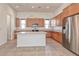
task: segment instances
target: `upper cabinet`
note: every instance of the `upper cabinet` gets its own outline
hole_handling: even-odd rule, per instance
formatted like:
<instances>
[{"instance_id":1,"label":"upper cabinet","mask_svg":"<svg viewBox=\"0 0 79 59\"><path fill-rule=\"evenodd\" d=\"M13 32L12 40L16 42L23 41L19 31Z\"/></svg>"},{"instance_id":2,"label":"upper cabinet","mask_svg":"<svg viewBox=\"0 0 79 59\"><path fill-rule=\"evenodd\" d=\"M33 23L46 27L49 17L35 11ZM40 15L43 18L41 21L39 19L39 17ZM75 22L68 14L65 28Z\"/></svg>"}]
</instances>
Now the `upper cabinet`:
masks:
<instances>
[{"instance_id":1,"label":"upper cabinet","mask_svg":"<svg viewBox=\"0 0 79 59\"><path fill-rule=\"evenodd\" d=\"M32 27L32 24L37 23L39 27L44 27L44 19L42 18L26 18L28 19L24 19L25 20L27 20L23 23L26 23L26 27ZM21 19L17 18L16 19L16 27L20 27L21 24L23 19Z\"/></svg>"},{"instance_id":2,"label":"upper cabinet","mask_svg":"<svg viewBox=\"0 0 79 59\"><path fill-rule=\"evenodd\" d=\"M72 4L71 7L71 13L74 14L79 13L79 3L74 3L76 4Z\"/></svg>"},{"instance_id":3,"label":"upper cabinet","mask_svg":"<svg viewBox=\"0 0 79 59\"><path fill-rule=\"evenodd\" d=\"M75 3L71 4L71 5L67 7L63 10L64 16L65 17L73 15L77 13L79 13L79 3Z\"/></svg>"},{"instance_id":4,"label":"upper cabinet","mask_svg":"<svg viewBox=\"0 0 79 59\"><path fill-rule=\"evenodd\" d=\"M64 18L75 14L79 13L79 3L73 3L67 7L63 9L63 12L62 12L53 18L58 22L57 25L63 25Z\"/></svg>"},{"instance_id":5,"label":"upper cabinet","mask_svg":"<svg viewBox=\"0 0 79 59\"><path fill-rule=\"evenodd\" d=\"M61 26L62 24L62 18L61 20L62 16L62 13L60 13L60 14L53 18L52 21L54 19L56 23L56 26Z\"/></svg>"},{"instance_id":6,"label":"upper cabinet","mask_svg":"<svg viewBox=\"0 0 79 59\"><path fill-rule=\"evenodd\" d=\"M32 27L32 24L37 23L39 27L44 27L44 19L42 18L27 18L27 25L28 27Z\"/></svg>"}]
</instances>

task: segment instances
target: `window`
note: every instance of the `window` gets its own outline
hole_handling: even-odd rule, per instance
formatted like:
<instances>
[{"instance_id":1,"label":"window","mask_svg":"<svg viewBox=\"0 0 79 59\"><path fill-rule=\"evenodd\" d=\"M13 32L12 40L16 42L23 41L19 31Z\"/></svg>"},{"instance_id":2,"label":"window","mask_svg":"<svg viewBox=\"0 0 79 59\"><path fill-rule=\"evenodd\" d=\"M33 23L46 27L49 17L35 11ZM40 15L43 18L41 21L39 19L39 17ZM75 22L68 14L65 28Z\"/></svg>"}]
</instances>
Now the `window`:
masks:
<instances>
[{"instance_id":1,"label":"window","mask_svg":"<svg viewBox=\"0 0 79 59\"><path fill-rule=\"evenodd\" d=\"M48 20L45 20L45 28L49 28L50 24L50 20L46 19Z\"/></svg>"},{"instance_id":2,"label":"window","mask_svg":"<svg viewBox=\"0 0 79 59\"><path fill-rule=\"evenodd\" d=\"M20 28L22 29L26 28L26 20L20 20Z\"/></svg>"},{"instance_id":3,"label":"window","mask_svg":"<svg viewBox=\"0 0 79 59\"><path fill-rule=\"evenodd\" d=\"M56 26L56 20L51 20L51 26Z\"/></svg>"}]
</instances>

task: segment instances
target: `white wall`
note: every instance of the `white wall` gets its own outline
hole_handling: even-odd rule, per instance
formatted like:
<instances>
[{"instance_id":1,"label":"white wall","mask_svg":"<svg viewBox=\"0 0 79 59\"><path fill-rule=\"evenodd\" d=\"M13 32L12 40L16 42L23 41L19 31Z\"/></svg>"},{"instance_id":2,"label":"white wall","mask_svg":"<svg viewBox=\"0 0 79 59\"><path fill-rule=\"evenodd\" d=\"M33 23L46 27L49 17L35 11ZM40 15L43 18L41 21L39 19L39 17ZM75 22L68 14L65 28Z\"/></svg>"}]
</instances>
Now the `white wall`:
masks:
<instances>
[{"instance_id":1,"label":"white wall","mask_svg":"<svg viewBox=\"0 0 79 59\"><path fill-rule=\"evenodd\" d=\"M6 41L7 43L7 32L6 27L7 29L6 20L6 15L5 17L6 11L5 13L6 8L2 8L5 6L1 5L0 6L0 45L5 43Z\"/></svg>"},{"instance_id":2,"label":"white wall","mask_svg":"<svg viewBox=\"0 0 79 59\"><path fill-rule=\"evenodd\" d=\"M6 18L7 14L11 15L11 23L12 21L11 25L12 27L13 25L13 29L11 26L11 33L13 32L15 26L14 25L15 15L13 11L9 6L4 4L0 4L0 45L1 45L7 42L7 16Z\"/></svg>"},{"instance_id":3,"label":"white wall","mask_svg":"<svg viewBox=\"0 0 79 59\"><path fill-rule=\"evenodd\" d=\"M15 25L16 15L16 11L12 9L12 8L8 6L7 10L8 9L7 15L8 13L11 17L11 41L13 38L13 33L15 29Z\"/></svg>"},{"instance_id":4,"label":"white wall","mask_svg":"<svg viewBox=\"0 0 79 59\"><path fill-rule=\"evenodd\" d=\"M51 18L53 14L52 12L17 12L17 17L21 18L34 17L41 17L47 19L47 18Z\"/></svg>"}]
</instances>

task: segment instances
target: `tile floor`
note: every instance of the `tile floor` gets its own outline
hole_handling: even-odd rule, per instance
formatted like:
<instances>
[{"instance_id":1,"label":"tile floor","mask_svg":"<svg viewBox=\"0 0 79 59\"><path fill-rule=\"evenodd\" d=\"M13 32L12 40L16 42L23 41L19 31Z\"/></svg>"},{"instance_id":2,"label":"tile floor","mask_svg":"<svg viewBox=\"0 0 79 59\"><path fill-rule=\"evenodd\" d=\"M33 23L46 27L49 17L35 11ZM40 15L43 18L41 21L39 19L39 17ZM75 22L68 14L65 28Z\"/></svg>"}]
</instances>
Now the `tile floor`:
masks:
<instances>
[{"instance_id":1,"label":"tile floor","mask_svg":"<svg viewBox=\"0 0 79 59\"><path fill-rule=\"evenodd\" d=\"M63 47L63 46L52 39L50 38L48 38L47 41L47 43L46 47L27 47L17 48L16 45L16 40L9 41L5 44L1 46L0 47L0 56L74 56L76 55L72 53Z\"/></svg>"}]
</instances>

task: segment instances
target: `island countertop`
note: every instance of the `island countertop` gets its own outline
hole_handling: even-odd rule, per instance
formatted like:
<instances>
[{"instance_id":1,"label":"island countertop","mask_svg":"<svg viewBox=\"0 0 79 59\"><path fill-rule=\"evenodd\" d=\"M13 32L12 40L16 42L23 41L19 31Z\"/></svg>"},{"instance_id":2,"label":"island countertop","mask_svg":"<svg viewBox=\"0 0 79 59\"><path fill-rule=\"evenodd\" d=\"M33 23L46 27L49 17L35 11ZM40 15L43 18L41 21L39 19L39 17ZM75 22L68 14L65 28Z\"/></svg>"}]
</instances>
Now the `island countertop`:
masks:
<instances>
[{"instance_id":1,"label":"island countertop","mask_svg":"<svg viewBox=\"0 0 79 59\"><path fill-rule=\"evenodd\" d=\"M17 47L22 47L35 46L46 46L46 32L18 32L17 35Z\"/></svg>"},{"instance_id":2,"label":"island countertop","mask_svg":"<svg viewBox=\"0 0 79 59\"><path fill-rule=\"evenodd\" d=\"M36 32L29 31L25 32L19 32L16 34L22 34L29 33L33 34L31 33L35 34L33 33L39 33L39 34L43 33L46 34L46 32L40 31Z\"/></svg>"},{"instance_id":3,"label":"island countertop","mask_svg":"<svg viewBox=\"0 0 79 59\"><path fill-rule=\"evenodd\" d=\"M45 31L58 32L62 32L62 26L56 26L47 28L43 27L38 27L38 30L41 31ZM22 29L18 27L14 30L17 32L28 32L28 31L32 32L33 28L31 27L27 27L24 29Z\"/></svg>"}]
</instances>

